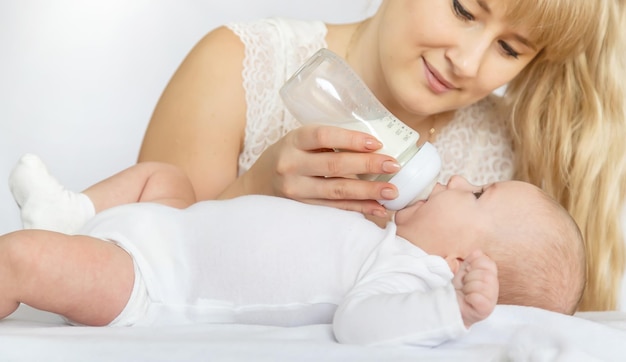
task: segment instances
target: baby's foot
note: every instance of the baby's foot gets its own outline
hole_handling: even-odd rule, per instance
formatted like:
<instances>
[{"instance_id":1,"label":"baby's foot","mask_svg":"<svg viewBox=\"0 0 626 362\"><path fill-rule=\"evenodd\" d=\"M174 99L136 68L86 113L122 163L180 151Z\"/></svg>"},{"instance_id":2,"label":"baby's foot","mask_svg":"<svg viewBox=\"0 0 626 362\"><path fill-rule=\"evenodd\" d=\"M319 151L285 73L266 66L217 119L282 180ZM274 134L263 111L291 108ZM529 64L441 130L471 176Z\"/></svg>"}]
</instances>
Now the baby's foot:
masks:
<instances>
[{"instance_id":1,"label":"baby's foot","mask_svg":"<svg viewBox=\"0 0 626 362\"><path fill-rule=\"evenodd\" d=\"M30 154L25 154L18 162L12 171L9 180L9 185L14 198L21 210L21 217L24 229L41 229L60 232L68 234L74 234L83 226L86 221L95 215L95 211L92 201L84 194L66 190L48 171L45 165L37 156Z\"/></svg>"}]
</instances>

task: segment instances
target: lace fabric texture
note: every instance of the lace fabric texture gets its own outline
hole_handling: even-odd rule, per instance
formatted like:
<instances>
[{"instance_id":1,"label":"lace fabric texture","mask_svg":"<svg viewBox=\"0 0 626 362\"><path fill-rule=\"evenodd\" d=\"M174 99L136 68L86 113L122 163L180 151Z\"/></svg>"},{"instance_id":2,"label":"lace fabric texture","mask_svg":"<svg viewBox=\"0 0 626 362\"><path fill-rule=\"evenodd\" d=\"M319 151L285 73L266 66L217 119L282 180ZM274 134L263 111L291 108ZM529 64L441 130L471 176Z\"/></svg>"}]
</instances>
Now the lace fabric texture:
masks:
<instances>
[{"instance_id":1,"label":"lace fabric texture","mask_svg":"<svg viewBox=\"0 0 626 362\"><path fill-rule=\"evenodd\" d=\"M247 106L247 120L243 150L239 158L239 174L245 173L267 147L268 147L300 124L286 110L279 95L279 89L290 76L314 53L319 49L326 46L325 38L327 30L323 22L271 18L244 23L232 23L227 26L239 36L245 47L245 55L243 75ZM479 185L512 178L513 172L513 153L504 120L498 119L495 108L498 97L491 96L475 104L457 111L453 120L445 127L438 131L436 139L433 143L442 157L442 170L439 181L445 184L452 175L462 175L475 185Z\"/></svg>"},{"instance_id":2,"label":"lace fabric texture","mask_svg":"<svg viewBox=\"0 0 626 362\"><path fill-rule=\"evenodd\" d=\"M481 185L502 180L508 180L512 178L514 169L512 148L504 120L498 118L496 108L497 96L491 96L468 107L458 110L450 123L439 131L437 137L433 143L442 158L442 169L439 181L446 183L452 175L461 175L474 185Z\"/></svg>"}]
</instances>

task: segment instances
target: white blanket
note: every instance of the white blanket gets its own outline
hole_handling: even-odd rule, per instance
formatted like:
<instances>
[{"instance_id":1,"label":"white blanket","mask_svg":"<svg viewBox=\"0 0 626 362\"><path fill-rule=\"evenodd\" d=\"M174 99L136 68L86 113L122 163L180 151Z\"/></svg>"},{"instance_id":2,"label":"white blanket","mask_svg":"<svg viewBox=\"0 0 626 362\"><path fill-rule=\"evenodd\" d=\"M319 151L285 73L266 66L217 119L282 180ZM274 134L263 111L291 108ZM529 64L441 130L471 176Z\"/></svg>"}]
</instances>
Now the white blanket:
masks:
<instances>
[{"instance_id":1,"label":"white blanket","mask_svg":"<svg viewBox=\"0 0 626 362\"><path fill-rule=\"evenodd\" d=\"M354 361L493 361L626 361L626 313L615 312L585 313L572 317L527 307L499 306L488 319L475 325L466 336L433 349L403 346L374 347L342 345L335 342L330 325L315 325L293 328L246 325L199 325L170 328L120 327L79 327L64 325L60 318L23 307L8 319L0 322L0 361L104 361L335 361L339 362Z\"/></svg>"}]
</instances>

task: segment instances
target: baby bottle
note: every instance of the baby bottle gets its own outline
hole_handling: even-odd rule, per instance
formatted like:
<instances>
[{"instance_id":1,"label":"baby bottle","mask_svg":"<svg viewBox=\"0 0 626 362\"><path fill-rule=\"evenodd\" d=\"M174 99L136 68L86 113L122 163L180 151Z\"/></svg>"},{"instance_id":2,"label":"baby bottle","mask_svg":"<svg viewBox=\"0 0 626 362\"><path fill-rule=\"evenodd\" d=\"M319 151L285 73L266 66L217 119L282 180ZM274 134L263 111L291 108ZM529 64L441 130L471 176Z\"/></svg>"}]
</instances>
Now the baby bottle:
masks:
<instances>
[{"instance_id":1,"label":"baby bottle","mask_svg":"<svg viewBox=\"0 0 626 362\"><path fill-rule=\"evenodd\" d=\"M327 49L321 49L308 59L284 85L279 93L290 113L303 124L315 123L336 126L369 133L383 143L383 147L376 152L394 157L402 167L396 174L368 174L358 175L359 179L391 182L398 188L399 196L393 200L377 200L389 210L398 210L418 200L427 198L435 184L441 168L441 160L434 146L428 142L419 147L417 143L419 134L394 116L378 101L365 84L343 59Z\"/></svg>"}]
</instances>

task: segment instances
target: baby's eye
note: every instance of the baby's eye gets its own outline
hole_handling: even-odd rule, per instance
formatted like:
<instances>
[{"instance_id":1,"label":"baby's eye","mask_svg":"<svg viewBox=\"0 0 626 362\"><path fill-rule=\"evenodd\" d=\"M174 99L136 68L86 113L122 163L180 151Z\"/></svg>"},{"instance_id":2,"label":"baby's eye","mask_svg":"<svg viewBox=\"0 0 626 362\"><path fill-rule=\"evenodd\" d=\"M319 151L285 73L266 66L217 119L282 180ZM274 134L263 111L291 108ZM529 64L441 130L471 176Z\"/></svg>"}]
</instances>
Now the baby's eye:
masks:
<instances>
[{"instance_id":1,"label":"baby's eye","mask_svg":"<svg viewBox=\"0 0 626 362\"><path fill-rule=\"evenodd\" d=\"M484 191L485 190L481 188L481 190L477 192L473 192L474 195L476 199L479 199L482 195Z\"/></svg>"}]
</instances>

